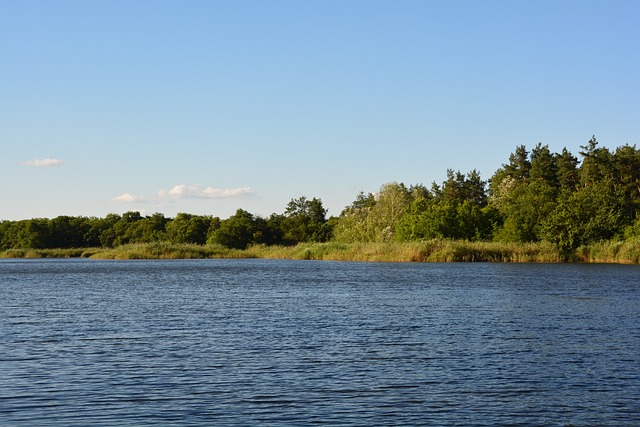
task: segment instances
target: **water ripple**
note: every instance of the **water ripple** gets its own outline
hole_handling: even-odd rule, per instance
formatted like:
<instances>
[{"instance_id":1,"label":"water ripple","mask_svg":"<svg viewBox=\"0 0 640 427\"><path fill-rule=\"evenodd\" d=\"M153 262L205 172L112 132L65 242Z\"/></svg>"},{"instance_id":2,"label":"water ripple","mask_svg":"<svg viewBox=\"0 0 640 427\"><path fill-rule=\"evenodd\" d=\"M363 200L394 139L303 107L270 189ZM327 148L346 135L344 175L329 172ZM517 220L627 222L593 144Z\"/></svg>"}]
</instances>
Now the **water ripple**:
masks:
<instances>
[{"instance_id":1,"label":"water ripple","mask_svg":"<svg viewBox=\"0 0 640 427\"><path fill-rule=\"evenodd\" d=\"M20 426L193 425L267 426L496 425L640 425L640 340L638 268L634 266L455 264L374 264L248 260L101 262L86 260L37 260L0 262L0 421L0 425Z\"/></svg>"}]
</instances>

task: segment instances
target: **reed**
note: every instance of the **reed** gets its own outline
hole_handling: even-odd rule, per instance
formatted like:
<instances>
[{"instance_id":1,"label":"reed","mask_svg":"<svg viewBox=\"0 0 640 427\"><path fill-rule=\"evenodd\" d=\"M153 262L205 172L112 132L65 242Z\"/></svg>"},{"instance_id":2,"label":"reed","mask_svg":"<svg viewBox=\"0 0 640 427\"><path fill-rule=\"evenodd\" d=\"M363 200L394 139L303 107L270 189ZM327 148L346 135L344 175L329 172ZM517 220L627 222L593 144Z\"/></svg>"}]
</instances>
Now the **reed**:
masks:
<instances>
[{"instance_id":1,"label":"reed","mask_svg":"<svg viewBox=\"0 0 640 427\"><path fill-rule=\"evenodd\" d=\"M361 261L392 262L563 262L562 258L555 246L549 243L525 243L472 242L451 240L428 240L430 241L413 242L355 243L343 244L334 242L324 243L305 243L290 247L276 246L253 246L246 251L259 258L268 258L314 260Z\"/></svg>"},{"instance_id":2,"label":"reed","mask_svg":"<svg viewBox=\"0 0 640 427\"><path fill-rule=\"evenodd\" d=\"M576 256L579 261L597 263L627 263L640 264L640 236L623 241L605 241L579 247L576 252Z\"/></svg>"},{"instance_id":3,"label":"reed","mask_svg":"<svg viewBox=\"0 0 640 427\"><path fill-rule=\"evenodd\" d=\"M121 260L130 259L194 259L217 258L242 258L251 257L251 255L242 251L227 248L221 245L174 244L167 242L154 242L152 243L144 243L123 245L116 248L102 250L92 255L91 258L96 259L117 259Z\"/></svg>"},{"instance_id":4,"label":"reed","mask_svg":"<svg viewBox=\"0 0 640 427\"><path fill-rule=\"evenodd\" d=\"M72 248L70 249L10 249L0 252L0 258L81 258L79 257L87 258L103 249L98 248Z\"/></svg>"},{"instance_id":5,"label":"reed","mask_svg":"<svg viewBox=\"0 0 640 427\"><path fill-rule=\"evenodd\" d=\"M437 240L425 243L424 261L439 262L561 262L562 258L554 245L546 242L530 243L486 242L473 242L454 240Z\"/></svg>"},{"instance_id":6,"label":"reed","mask_svg":"<svg viewBox=\"0 0 640 427\"><path fill-rule=\"evenodd\" d=\"M330 242L324 243L303 243L293 246L274 246L256 245L244 250L229 249L220 245L175 244L167 242L129 244L114 248L41 249L10 249L0 252L0 258L68 258L77 257L99 259L194 259L217 258L250 258L351 261L392 262L552 262L632 263L640 264L640 236L626 241L608 241L580 247L574 254L562 255L553 244L547 242L529 243L480 242L440 239L411 242L347 243Z\"/></svg>"}]
</instances>

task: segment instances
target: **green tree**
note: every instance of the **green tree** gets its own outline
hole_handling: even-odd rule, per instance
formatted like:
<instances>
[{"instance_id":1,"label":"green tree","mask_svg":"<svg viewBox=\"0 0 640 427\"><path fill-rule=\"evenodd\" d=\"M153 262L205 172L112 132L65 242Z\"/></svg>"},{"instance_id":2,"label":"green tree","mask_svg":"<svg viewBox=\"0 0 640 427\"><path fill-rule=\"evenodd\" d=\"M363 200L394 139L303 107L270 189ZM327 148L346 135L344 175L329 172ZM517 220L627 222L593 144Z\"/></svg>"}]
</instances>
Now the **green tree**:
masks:
<instances>
[{"instance_id":1,"label":"green tree","mask_svg":"<svg viewBox=\"0 0 640 427\"><path fill-rule=\"evenodd\" d=\"M626 239L630 239L638 237L640 237L640 216L638 216L633 223L632 223L624 228L624 238Z\"/></svg>"},{"instance_id":2,"label":"green tree","mask_svg":"<svg viewBox=\"0 0 640 427\"><path fill-rule=\"evenodd\" d=\"M49 220L42 218L38 218L36 219L32 219L20 221L16 224L17 230L17 241L13 248L24 248L41 249L49 247L50 237L50 233Z\"/></svg>"},{"instance_id":3,"label":"green tree","mask_svg":"<svg viewBox=\"0 0 640 427\"><path fill-rule=\"evenodd\" d=\"M421 201L414 201L403 217L398 221L396 239L400 241L411 240L416 240L453 237L457 235L457 229L459 224L456 205L445 200L435 201L423 200Z\"/></svg>"},{"instance_id":4,"label":"green tree","mask_svg":"<svg viewBox=\"0 0 640 427\"><path fill-rule=\"evenodd\" d=\"M491 212L490 208L481 208L471 200L466 200L460 203L454 203L444 200L438 201L422 199L412 203L398 223L396 230L396 240L401 241L440 238L450 238L472 240L481 240L491 238L493 227Z\"/></svg>"},{"instance_id":5,"label":"green tree","mask_svg":"<svg viewBox=\"0 0 640 427\"><path fill-rule=\"evenodd\" d=\"M331 236L331 232L327 224L326 211L320 199L316 198L309 200L303 196L297 199L292 199L287 206L285 211L283 220L281 224L284 232L284 241L289 244L293 244L301 242L321 242L329 240Z\"/></svg>"},{"instance_id":6,"label":"green tree","mask_svg":"<svg viewBox=\"0 0 640 427\"><path fill-rule=\"evenodd\" d=\"M176 243L181 243L202 244L206 243L209 230L212 222L212 218L207 216L201 216L184 213L178 213L174 219L168 222L165 228L169 241Z\"/></svg>"},{"instance_id":7,"label":"green tree","mask_svg":"<svg viewBox=\"0 0 640 427\"><path fill-rule=\"evenodd\" d=\"M581 146L580 154L583 158L580 169L581 181L582 186L588 186L599 182L605 179L615 180L613 162L613 157L610 151L606 148L602 147L598 147L598 142L594 135L589 141L586 146Z\"/></svg>"},{"instance_id":8,"label":"green tree","mask_svg":"<svg viewBox=\"0 0 640 427\"><path fill-rule=\"evenodd\" d=\"M503 166L505 173L519 182L526 181L529 177L531 167L531 163L529 159L529 153L524 145L519 145L516 149L509 157L509 163Z\"/></svg>"},{"instance_id":9,"label":"green tree","mask_svg":"<svg viewBox=\"0 0 640 427\"><path fill-rule=\"evenodd\" d=\"M285 227L284 225L285 219L284 215L273 213L265 220L262 229L258 231L256 243L259 243L269 245L280 245L286 243L284 239L285 231Z\"/></svg>"},{"instance_id":10,"label":"green tree","mask_svg":"<svg viewBox=\"0 0 640 427\"><path fill-rule=\"evenodd\" d=\"M16 240L16 230L14 224L16 223L12 221L1 220L0 223L0 250L6 250L12 248L14 243Z\"/></svg>"},{"instance_id":11,"label":"green tree","mask_svg":"<svg viewBox=\"0 0 640 427\"><path fill-rule=\"evenodd\" d=\"M256 220L252 214L239 208L234 215L225 220L221 221L220 227L213 232L209 239L209 243L213 243L220 244L229 248L242 249L246 249L248 245L254 242L254 234L257 230L256 225Z\"/></svg>"},{"instance_id":12,"label":"green tree","mask_svg":"<svg viewBox=\"0 0 640 427\"><path fill-rule=\"evenodd\" d=\"M111 229L113 233L114 237L112 245L118 246L123 245L128 243L132 243L130 239L129 229L134 226L138 222L143 220L142 215L137 211L128 211L123 214L118 221L114 223Z\"/></svg>"},{"instance_id":13,"label":"green tree","mask_svg":"<svg viewBox=\"0 0 640 427\"><path fill-rule=\"evenodd\" d=\"M479 207L484 207L487 203L487 196L485 188L486 184L481 178L479 172L475 169L465 175L458 171L455 172L449 168L447 171L447 180L443 182L441 187L434 183L432 186L434 197L436 201L444 201L456 205L467 201Z\"/></svg>"},{"instance_id":14,"label":"green tree","mask_svg":"<svg viewBox=\"0 0 640 427\"><path fill-rule=\"evenodd\" d=\"M631 223L636 217L640 209L640 151L634 146L625 145L617 148L613 156L613 162L615 181L615 189L622 199L622 215L624 223Z\"/></svg>"},{"instance_id":15,"label":"green tree","mask_svg":"<svg viewBox=\"0 0 640 427\"><path fill-rule=\"evenodd\" d=\"M529 176L531 180L541 180L545 182L550 186L557 189L560 186L558 178L558 166L556 157L549 149L548 145L543 145L539 143L532 150L530 155L531 161Z\"/></svg>"},{"instance_id":16,"label":"green tree","mask_svg":"<svg viewBox=\"0 0 640 427\"><path fill-rule=\"evenodd\" d=\"M480 208L477 204L470 200L466 200L456 206L456 210L457 224L451 237L473 241L490 239L492 233L492 219L489 213L491 211L485 208Z\"/></svg>"},{"instance_id":17,"label":"green tree","mask_svg":"<svg viewBox=\"0 0 640 427\"><path fill-rule=\"evenodd\" d=\"M394 239L395 229L397 223L411 203L411 194L404 184L394 182L385 184L381 187L376 200L376 203L369 212L369 225L373 234L372 237L374 241L388 241Z\"/></svg>"},{"instance_id":18,"label":"green tree","mask_svg":"<svg viewBox=\"0 0 640 427\"><path fill-rule=\"evenodd\" d=\"M89 246L99 247L115 247L116 234L115 225L120 221L121 217L119 214L111 213L102 218L95 218L90 221L91 226L84 236L85 242L92 242Z\"/></svg>"},{"instance_id":19,"label":"green tree","mask_svg":"<svg viewBox=\"0 0 640 427\"><path fill-rule=\"evenodd\" d=\"M342 212L344 213L349 213L353 211L363 210L370 209L374 207L376 203L375 197L373 193L369 193L365 194L362 190L357 196L353 203Z\"/></svg>"},{"instance_id":20,"label":"green tree","mask_svg":"<svg viewBox=\"0 0 640 427\"><path fill-rule=\"evenodd\" d=\"M375 240L375 229L372 221L371 212L377 204L375 196L371 193L366 194L361 191L357 196L354 202L343 210L333 229L334 238L336 241L348 243L359 242L367 242Z\"/></svg>"},{"instance_id":21,"label":"green tree","mask_svg":"<svg viewBox=\"0 0 640 427\"><path fill-rule=\"evenodd\" d=\"M616 195L611 180L602 180L574 192L566 192L561 195L555 208L542 222L542 230L545 238L556 244L562 252L569 253L581 245L609 239L622 234L625 229L621 220L621 199Z\"/></svg>"},{"instance_id":22,"label":"green tree","mask_svg":"<svg viewBox=\"0 0 640 427\"><path fill-rule=\"evenodd\" d=\"M147 216L138 221L133 222L126 230L123 240L132 243L146 243L169 240L165 229L167 224L172 221L160 213L155 213L151 216Z\"/></svg>"},{"instance_id":23,"label":"green tree","mask_svg":"<svg viewBox=\"0 0 640 427\"><path fill-rule=\"evenodd\" d=\"M561 191L575 191L575 190L579 184L578 159L574 156L564 147L561 153L555 155L555 159L556 165L558 186Z\"/></svg>"},{"instance_id":24,"label":"green tree","mask_svg":"<svg viewBox=\"0 0 640 427\"><path fill-rule=\"evenodd\" d=\"M427 230L423 221L423 217L428 210L436 203L433 200L426 197L421 197L414 200L407 209L396 225L396 232L395 237L397 241L411 241L436 237L428 230Z\"/></svg>"},{"instance_id":25,"label":"green tree","mask_svg":"<svg viewBox=\"0 0 640 427\"><path fill-rule=\"evenodd\" d=\"M420 199L414 200L398 223L396 239L401 240L429 239L434 238L453 238L473 240L488 238L491 234L491 222L485 214L484 208L487 204L486 183L482 180L478 171L474 170L466 174L448 169L447 178L440 186L433 182L431 193Z\"/></svg>"},{"instance_id":26,"label":"green tree","mask_svg":"<svg viewBox=\"0 0 640 427\"><path fill-rule=\"evenodd\" d=\"M541 240L541 232L540 228L543 220L551 213L555 206L556 190L546 182L542 180L516 184L496 207L504 219L502 228L496 232L496 239L501 241L530 242Z\"/></svg>"},{"instance_id":27,"label":"green tree","mask_svg":"<svg viewBox=\"0 0 640 427\"><path fill-rule=\"evenodd\" d=\"M529 159L529 154L525 146L522 145L517 147L514 153L510 154L508 164L503 164L501 168L496 171L489 182L489 195L491 199L498 198L505 200L508 192L514 190L516 186L528 180L531 167L531 163Z\"/></svg>"},{"instance_id":28,"label":"green tree","mask_svg":"<svg viewBox=\"0 0 640 427\"><path fill-rule=\"evenodd\" d=\"M87 246L85 241L84 236L88 231L90 227L87 218L66 216L59 216L49 221L50 239L48 247L53 248L78 248Z\"/></svg>"}]
</instances>

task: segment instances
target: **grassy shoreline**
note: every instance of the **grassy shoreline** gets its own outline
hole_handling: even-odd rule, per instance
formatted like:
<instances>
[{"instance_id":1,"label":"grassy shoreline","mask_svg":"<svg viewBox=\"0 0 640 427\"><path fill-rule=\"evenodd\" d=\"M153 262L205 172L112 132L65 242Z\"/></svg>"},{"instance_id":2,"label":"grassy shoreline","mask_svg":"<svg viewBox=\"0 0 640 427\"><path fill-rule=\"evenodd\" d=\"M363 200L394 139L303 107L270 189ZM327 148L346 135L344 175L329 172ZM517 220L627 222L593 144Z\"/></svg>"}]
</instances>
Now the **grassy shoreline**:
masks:
<instances>
[{"instance_id":1,"label":"grassy shoreline","mask_svg":"<svg viewBox=\"0 0 640 427\"><path fill-rule=\"evenodd\" d=\"M563 256L554 245L546 242L534 243L475 242L452 240L434 240L418 242L390 243L354 243L346 244L334 242L322 243L305 243L294 246L252 246L244 250L229 249L220 245L207 245L175 244L164 242L125 245L115 248L39 249L13 249L0 252L0 258L83 258L125 260L132 259L196 259L219 258L246 258L385 262L533 262L548 263L571 262L600 263L621 263L640 264L640 238L618 242L603 242L579 248L574 254Z\"/></svg>"}]
</instances>

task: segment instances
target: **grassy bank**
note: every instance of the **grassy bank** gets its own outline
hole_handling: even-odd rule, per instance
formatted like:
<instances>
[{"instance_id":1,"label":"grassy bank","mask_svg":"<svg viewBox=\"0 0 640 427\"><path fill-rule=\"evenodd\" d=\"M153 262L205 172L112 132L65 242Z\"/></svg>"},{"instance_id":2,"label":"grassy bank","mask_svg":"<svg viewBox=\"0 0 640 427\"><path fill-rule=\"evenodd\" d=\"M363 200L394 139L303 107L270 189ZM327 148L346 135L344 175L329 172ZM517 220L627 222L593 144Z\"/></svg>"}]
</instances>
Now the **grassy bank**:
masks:
<instances>
[{"instance_id":1,"label":"grassy bank","mask_svg":"<svg viewBox=\"0 0 640 427\"><path fill-rule=\"evenodd\" d=\"M111 249L92 248L78 249L14 249L0 252L1 258L58 258L81 257L97 259L194 259L217 258L254 258L277 259L356 261L401 262L562 262L568 259L560 254L554 245L544 242L536 243L473 242L450 240L430 240L432 241L396 243L357 243L345 244L333 242L323 243L306 243L293 246L252 246L245 250L229 249L220 245L203 245L175 244L164 242L125 245ZM640 238L623 242L605 242L579 248L576 253L568 257L569 261L582 262L626 263L640 263Z\"/></svg>"},{"instance_id":2,"label":"grassy bank","mask_svg":"<svg viewBox=\"0 0 640 427\"><path fill-rule=\"evenodd\" d=\"M0 258L72 258L115 259L119 260L136 259L193 259L216 258L244 258L252 256L247 252L230 249L217 245L174 244L166 242L157 242L144 244L129 244L113 248L89 248L67 249L12 249L0 252Z\"/></svg>"},{"instance_id":3,"label":"grassy bank","mask_svg":"<svg viewBox=\"0 0 640 427\"><path fill-rule=\"evenodd\" d=\"M118 259L122 260L131 259L195 259L218 258L246 258L252 256L245 251L230 249L220 245L173 244L168 242L155 242L157 243L137 244L130 244L111 249L105 249L95 253L90 257L96 259Z\"/></svg>"},{"instance_id":4,"label":"grassy bank","mask_svg":"<svg viewBox=\"0 0 640 427\"><path fill-rule=\"evenodd\" d=\"M632 239L624 241L607 241L580 247L576 252L577 259L582 262L603 263L627 263L640 264L640 236Z\"/></svg>"},{"instance_id":5,"label":"grassy bank","mask_svg":"<svg viewBox=\"0 0 640 427\"><path fill-rule=\"evenodd\" d=\"M300 259L354 261L400 262L561 262L562 258L553 245L544 243L526 244L517 244L486 242L473 242L446 240L434 240L423 242L383 243L354 243L350 244L330 243L301 244L291 247L267 246L259 246L250 248L246 251L259 258Z\"/></svg>"},{"instance_id":6,"label":"grassy bank","mask_svg":"<svg viewBox=\"0 0 640 427\"><path fill-rule=\"evenodd\" d=\"M11 249L0 252L0 258L87 258L92 256L97 253L104 251L104 249L98 248L75 248L71 249Z\"/></svg>"}]
</instances>

